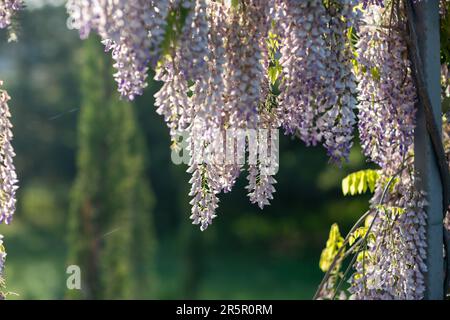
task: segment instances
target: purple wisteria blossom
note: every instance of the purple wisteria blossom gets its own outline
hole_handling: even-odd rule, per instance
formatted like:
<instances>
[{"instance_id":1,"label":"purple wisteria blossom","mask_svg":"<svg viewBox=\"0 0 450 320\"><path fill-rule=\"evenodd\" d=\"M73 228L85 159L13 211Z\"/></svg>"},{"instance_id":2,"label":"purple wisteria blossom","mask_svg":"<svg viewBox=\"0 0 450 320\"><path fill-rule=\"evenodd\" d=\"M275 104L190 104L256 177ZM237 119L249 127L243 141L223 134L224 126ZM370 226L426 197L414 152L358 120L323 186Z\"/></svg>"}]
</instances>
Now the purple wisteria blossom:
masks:
<instances>
[{"instance_id":1,"label":"purple wisteria blossom","mask_svg":"<svg viewBox=\"0 0 450 320\"><path fill-rule=\"evenodd\" d=\"M387 170L392 165L391 173L398 167L398 163L405 156L413 142L413 136L415 124L415 116L416 90L411 76L410 62L407 57L407 49L405 41L398 31L374 27L379 24L384 10L373 6L368 8L368 12L365 16L366 25L362 25L360 29L360 37L356 46L358 55L357 60L359 67L358 79L359 103L358 124L361 142L364 152L369 159Z\"/></svg>"},{"instance_id":2,"label":"purple wisteria blossom","mask_svg":"<svg viewBox=\"0 0 450 320\"><path fill-rule=\"evenodd\" d=\"M15 155L14 150L11 144L13 135L11 130L12 126L10 119L11 116L8 105L10 98L6 91L0 89L0 223L4 223L8 224L11 222L16 206L16 197L17 183L18 181L13 162L13 158ZM0 87L2 84L0 81Z\"/></svg>"},{"instance_id":3,"label":"purple wisteria blossom","mask_svg":"<svg viewBox=\"0 0 450 320\"><path fill-rule=\"evenodd\" d=\"M279 32L282 39L281 58L284 80L281 85L280 107L282 114L282 124L287 133L297 135L308 145L315 145L322 142L327 149L332 161L338 162L343 159L347 159L352 143L355 120L354 110L356 106L356 80L352 70L352 54L347 41L347 32L349 27L357 23L359 16L354 8L358 1L346 0L330 1L327 9L322 1L316 0L302 2L289 0L278 0L278 12Z\"/></svg>"},{"instance_id":4,"label":"purple wisteria blossom","mask_svg":"<svg viewBox=\"0 0 450 320\"><path fill-rule=\"evenodd\" d=\"M280 62L283 67L284 80L281 85L280 108L282 112L282 124L288 134L297 134L307 145L316 145L321 139L321 135L315 124L315 120L318 114L324 111L326 107L326 99L323 93L325 86L324 79L328 78L328 71L326 67L329 52L326 48L326 43L322 35L327 33L327 12L321 0L305 1L280 0L278 4L277 18L279 25L279 33L281 37L281 57Z\"/></svg>"},{"instance_id":5,"label":"purple wisteria blossom","mask_svg":"<svg viewBox=\"0 0 450 320\"><path fill-rule=\"evenodd\" d=\"M226 162L215 157L207 163L202 159L196 160L197 153L205 153L217 144L216 132L222 132L222 139L238 139L232 133L234 129L257 129L260 119L259 106L265 99L264 83L267 79L267 65L262 60L266 47L265 39L271 24L269 13L271 6L267 7L268 2L260 0L253 0L246 3L245 10L240 10L224 3L200 0L184 3L190 9L177 46L173 48L173 54L157 69L156 78L165 82L155 97L158 114L163 115L170 129L172 140L176 142L176 136L183 130L189 133L189 144L191 157L188 172L192 174L191 183L192 208L191 217L194 224L199 224L202 231L206 229L216 215L219 193L230 191L243 168L237 161L237 149L233 156L236 161ZM250 181L249 191L252 202L265 203L272 197L274 179L268 176L262 179L258 178ZM258 184L251 184L258 179Z\"/></svg>"},{"instance_id":6,"label":"purple wisteria blossom","mask_svg":"<svg viewBox=\"0 0 450 320\"><path fill-rule=\"evenodd\" d=\"M447 115L443 117L442 131L443 133L443 142L446 155L447 162L450 170L450 119L449 115ZM444 222L446 228L450 233L450 206L447 210Z\"/></svg>"},{"instance_id":7,"label":"purple wisteria blossom","mask_svg":"<svg viewBox=\"0 0 450 320\"><path fill-rule=\"evenodd\" d=\"M397 182L384 200L382 207L376 205L383 192L385 185L379 184L372 200L373 207L371 216L374 220L371 232L372 236L365 254L361 254L355 265L356 272L352 275L350 292L352 293L351 299L374 300L414 300L423 299L425 290L424 274L427 270L426 263L426 204L425 195L415 189L413 170L413 161L411 158L407 163Z\"/></svg>"},{"instance_id":8,"label":"purple wisteria blossom","mask_svg":"<svg viewBox=\"0 0 450 320\"><path fill-rule=\"evenodd\" d=\"M18 11L23 8L23 1L21 0L4 0L0 1L0 29L6 28L7 27L11 24L11 20L17 11Z\"/></svg>"},{"instance_id":9,"label":"purple wisteria blossom","mask_svg":"<svg viewBox=\"0 0 450 320\"><path fill-rule=\"evenodd\" d=\"M355 265L356 271L350 279L352 299L422 299L425 291L424 276L426 269L426 194L416 189L413 154L413 138L415 123L416 90L412 78L405 40L399 32L405 28L403 21L390 20L396 28L388 29L381 27L384 23L384 9L377 6L367 6L365 16L365 23L360 28L360 37L357 46L359 105L359 129L362 146L367 158L381 166L380 176L375 193L371 201L371 230L367 250L360 254ZM387 181L391 181L391 187L387 189Z\"/></svg>"},{"instance_id":10,"label":"purple wisteria blossom","mask_svg":"<svg viewBox=\"0 0 450 320\"><path fill-rule=\"evenodd\" d=\"M92 30L100 35L107 51L111 50L112 56L115 61L114 66L117 71L114 75L120 94L132 101L136 95L141 95L147 84L146 80L149 66L155 66L160 57L161 50L160 46L163 40L167 23L166 18L173 1L164 0L68 0L67 9L70 16L68 23L70 27L78 29L82 38L86 38Z\"/></svg>"},{"instance_id":11,"label":"purple wisteria blossom","mask_svg":"<svg viewBox=\"0 0 450 320\"><path fill-rule=\"evenodd\" d=\"M0 282L1 280L3 275L3 271L6 257L6 253L3 244L3 237L0 233ZM0 290L1 288L1 282L0 284Z\"/></svg>"}]
</instances>

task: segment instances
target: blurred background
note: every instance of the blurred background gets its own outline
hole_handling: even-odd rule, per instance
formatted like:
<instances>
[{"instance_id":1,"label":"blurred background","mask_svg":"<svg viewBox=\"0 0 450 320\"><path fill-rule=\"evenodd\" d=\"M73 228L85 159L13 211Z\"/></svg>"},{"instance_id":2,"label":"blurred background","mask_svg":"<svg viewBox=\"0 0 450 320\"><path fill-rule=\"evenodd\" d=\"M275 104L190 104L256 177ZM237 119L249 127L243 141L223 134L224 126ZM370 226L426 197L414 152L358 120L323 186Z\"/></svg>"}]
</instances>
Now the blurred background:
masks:
<instances>
[{"instance_id":1,"label":"blurred background","mask_svg":"<svg viewBox=\"0 0 450 320\"><path fill-rule=\"evenodd\" d=\"M123 298L181 299L310 299L323 276L317 264L332 223L338 222L344 234L367 207L368 197L343 197L340 189L341 179L351 172L367 167L358 147L353 148L349 162L340 168L329 164L323 147L307 148L299 141L280 135L280 169L277 176L277 191L271 205L262 211L248 201L245 190L246 181L244 173L232 192L221 196L217 219L204 233L190 223L189 177L184 165L175 166L170 160L169 135L163 120L155 111L153 96L161 84L150 80L145 94L132 103L121 101L116 94L109 55L104 53L96 38L80 41L77 32L66 29L67 14L60 1L27 1L27 9L18 16L18 42L8 44L6 31L0 35L0 76L12 99L10 103L15 138L13 142L17 155L15 160L20 183L17 212L11 226L0 225L8 255L6 271L7 290L14 293L8 299ZM66 268L73 264L81 266L82 291L68 290L66 286Z\"/></svg>"}]
</instances>

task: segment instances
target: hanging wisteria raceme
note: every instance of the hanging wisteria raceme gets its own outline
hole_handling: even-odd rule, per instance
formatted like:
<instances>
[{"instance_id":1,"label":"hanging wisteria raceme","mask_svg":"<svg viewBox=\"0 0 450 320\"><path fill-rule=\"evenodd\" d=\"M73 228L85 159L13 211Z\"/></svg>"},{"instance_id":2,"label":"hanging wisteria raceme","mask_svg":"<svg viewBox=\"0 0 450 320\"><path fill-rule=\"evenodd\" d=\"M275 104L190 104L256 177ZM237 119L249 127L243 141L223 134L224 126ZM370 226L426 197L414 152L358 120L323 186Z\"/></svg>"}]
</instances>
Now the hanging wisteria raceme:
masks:
<instances>
[{"instance_id":1,"label":"hanging wisteria raceme","mask_svg":"<svg viewBox=\"0 0 450 320\"><path fill-rule=\"evenodd\" d=\"M247 1L243 9L230 7L228 15L229 19L227 32L226 55L225 93L225 108L229 115L229 125L235 128L257 128L259 121L259 117L258 108L263 99L262 94L263 93L262 82L266 74L262 60L265 44L261 42L261 39L265 39L269 30L270 22L266 13L266 8L271 2L256 0Z\"/></svg>"},{"instance_id":2,"label":"hanging wisteria raceme","mask_svg":"<svg viewBox=\"0 0 450 320\"><path fill-rule=\"evenodd\" d=\"M412 168L413 164L409 160L409 165L399 177L399 181L395 184L384 202L383 206L375 206L372 211L373 226L371 232L371 239L368 243L368 249L363 252L355 265L356 271L352 278L350 291L353 299L377 299L392 300L402 299L412 300L423 299L425 290L424 273L428 270L425 263L426 257L426 214L425 210L426 204L425 195L415 190ZM377 201L383 192L384 186L380 183L373 199L373 204Z\"/></svg>"},{"instance_id":3,"label":"hanging wisteria raceme","mask_svg":"<svg viewBox=\"0 0 450 320\"><path fill-rule=\"evenodd\" d=\"M327 34L327 12L321 0L306 1L280 0L277 4L277 21L279 25L279 33L281 37L281 61L284 79L281 85L280 107L282 114L282 124L287 133L298 135L307 145L314 145L322 139L315 124L315 120L318 114L326 108L325 98L323 93L325 85L323 80L327 78L327 70L326 66L329 53L326 49L326 43L322 35Z\"/></svg>"},{"instance_id":4,"label":"hanging wisteria raceme","mask_svg":"<svg viewBox=\"0 0 450 320\"><path fill-rule=\"evenodd\" d=\"M5 249L3 245L3 237L0 233L0 300L4 300L5 298L5 293L3 292L4 286L5 288L4 271L6 256L7 255Z\"/></svg>"},{"instance_id":5,"label":"hanging wisteria raceme","mask_svg":"<svg viewBox=\"0 0 450 320\"><path fill-rule=\"evenodd\" d=\"M7 27L11 25L12 19L16 12L23 8L23 1L21 0L2 0L0 3L0 29L6 28Z\"/></svg>"},{"instance_id":6,"label":"hanging wisteria raceme","mask_svg":"<svg viewBox=\"0 0 450 320\"><path fill-rule=\"evenodd\" d=\"M121 95L131 100L136 96L142 94L143 90L147 85L148 66L155 67L161 53L161 44L163 40L167 23L166 19L172 4L177 1L165 0L68 0L67 7L70 18L68 22L69 26L79 30L81 38L86 38L92 30L100 35L107 51L112 50L112 56L115 61L114 66L117 72L113 75L118 84L118 89Z\"/></svg>"},{"instance_id":7,"label":"hanging wisteria raceme","mask_svg":"<svg viewBox=\"0 0 450 320\"><path fill-rule=\"evenodd\" d=\"M317 126L329 155L332 161L339 162L343 159L347 160L353 143L353 128L356 122L356 117L354 113L357 104L356 95L356 88L357 86L352 64L353 54L349 42L347 41L349 28L357 26L360 18L359 11L355 11L354 8L358 1L348 0L342 0L340 1L330 1L328 11L330 13L326 37L328 54L328 59L326 60L327 76L323 81L326 85L324 92L326 99L326 111L321 115L317 121ZM332 87L327 83L333 83Z\"/></svg>"},{"instance_id":8,"label":"hanging wisteria raceme","mask_svg":"<svg viewBox=\"0 0 450 320\"><path fill-rule=\"evenodd\" d=\"M3 275L4 264L5 262L6 257L6 253L3 244L3 237L0 233L0 282Z\"/></svg>"},{"instance_id":9,"label":"hanging wisteria raceme","mask_svg":"<svg viewBox=\"0 0 450 320\"><path fill-rule=\"evenodd\" d=\"M213 88L208 88L212 81L217 81L217 76L211 76L215 72L219 72L221 77L220 65L208 65L208 61L218 62L217 54L222 54L219 49L214 47L217 42L217 38L209 38L209 28L214 27L213 20L207 21L206 12L207 8L205 0L198 0L183 3L184 8L192 7L181 33L178 47L172 49L176 52L171 56L167 57L161 67L157 70L156 79L164 81L162 88L155 96L156 100L157 112L163 115L170 129L170 133L174 143L173 147L176 148L177 134L188 133L187 142L189 146L190 159L188 172L192 174L191 181L192 211L191 218L194 224L199 224L201 229L205 230L215 216L215 210L218 205L217 195L220 191L220 175L218 169L214 163L206 163L202 157L205 149L211 145L213 124L217 124L219 120L212 118L216 115L208 108L217 108L217 105L211 104L213 97L218 103L219 95L211 96L213 89L217 89L217 85Z\"/></svg>"},{"instance_id":10,"label":"hanging wisteria raceme","mask_svg":"<svg viewBox=\"0 0 450 320\"><path fill-rule=\"evenodd\" d=\"M163 116L170 130L170 134L174 142L180 131L187 130L194 118L202 109L203 104L200 98L206 98L206 92L201 90L205 88L209 75L209 69L206 62L210 53L208 46L209 25L206 20L206 8L204 0L194 1L183 1L183 7L192 9L181 32L180 45L170 49L175 52L172 56L166 57L161 66L157 69L155 79L164 82L163 86L155 96L156 99L157 113ZM194 98L189 97L188 94L191 89L197 93Z\"/></svg>"},{"instance_id":11,"label":"hanging wisteria raceme","mask_svg":"<svg viewBox=\"0 0 450 320\"><path fill-rule=\"evenodd\" d=\"M266 41L271 26L274 1L266 1L254 0L248 2L242 11L237 8L231 8L227 35L226 56L225 98L225 111L229 116L227 121L231 127L242 129L263 129L256 132L253 138L257 145L248 145L249 153L258 154L258 159L254 159L248 166L247 186L248 194L251 203L257 204L261 209L273 198L275 180L273 174L267 167L273 165L274 160L271 153L276 153L277 144L272 136L273 132L269 130L278 128L276 110L267 110L266 101L270 93L268 76L269 60L268 47ZM239 172L239 168L235 166L234 172Z\"/></svg>"},{"instance_id":12,"label":"hanging wisteria raceme","mask_svg":"<svg viewBox=\"0 0 450 320\"><path fill-rule=\"evenodd\" d=\"M282 38L281 59L284 77L281 87L280 105L283 125L287 133L296 134L308 145L315 145L322 141L332 161L336 162L347 159L352 143L355 120L354 110L356 106L356 80L352 71L353 67L351 63L353 56L347 40L347 30L358 22L359 14L354 8L358 1L347 0L333 1L328 2L327 8L321 0L304 2L285 0L279 0L277 13L279 25L279 32Z\"/></svg>"},{"instance_id":13,"label":"hanging wisteria raceme","mask_svg":"<svg viewBox=\"0 0 450 320\"><path fill-rule=\"evenodd\" d=\"M383 19L389 19L389 12L382 8L375 6L371 6L366 9L365 22L360 28L357 46L359 103L358 124L361 142L364 152L369 159L388 171L390 165L392 170L396 170L412 144L415 122L415 114L416 92L411 75L410 62L407 57L407 49L404 36L398 30L405 30L405 26L400 24L388 29L383 27Z\"/></svg>"},{"instance_id":14,"label":"hanging wisteria raceme","mask_svg":"<svg viewBox=\"0 0 450 320\"><path fill-rule=\"evenodd\" d=\"M12 220L13 215L16 207L16 203L17 177L13 161L15 154L11 142L13 135L11 130L12 126L10 119L11 115L9 109L8 102L10 98L7 92L1 88L4 82L0 79L0 223L4 223L9 224ZM0 2L0 29L6 28L11 25L11 20L16 12L23 8L23 2L19 0L5 0ZM6 255L5 249L3 245L3 237L0 233L0 300L3 300L5 297L2 291L4 284L3 274Z\"/></svg>"},{"instance_id":15,"label":"hanging wisteria raceme","mask_svg":"<svg viewBox=\"0 0 450 320\"><path fill-rule=\"evenodd\" d=\"M360 26L357 53L359 89L359 129L361 141L364 151L370 160L380 165L381 169L376 191L371 201L371 229L367 249L359 254L355 267L356 271L352 277L350 291L353 299L422 299L425 291L424 276L426 269L426 195L416 189L413 154L413 138L415 123L416 90L413 83L404 35L400 33L405 30L404 22L390 20L390 29L386 28L390 11L375 5L366 7L365 24Z\"/></svg>"},{"instance_id":16,"label":"hanging wisteria raceme","mask_svg":"<svg viewBox=\"0 0 450 320\"><path fill-rule=\"evenodd\" d=\"M11 130L12 126L10 119L11 116L8 105L10 98L6 91L0 89L0 180L0 223L3 222L7 224L11 222L16 206L16 198L15 196L17 188L17 182L18 182L13 162L13 158L15 155L14 150L11 144L13 135ZM0 86L3 84L0 80Z\"/></svg>"},{"instance_id":17,"label":"hanging wisteria raceme","mask_svg":"<svg viewBox=\"0 0 450 320\"><path fill-rule=\"evenodd\" d=\"M271 22L269 17L270 7L266 1L254 0L247 2L244 10L218 2L198 0L192 5L173 55L166 58L161 67L157 70L156 79L164 81L163 88L155 95L158 114L163 115L169 127L176 148L176 137L182 129L189 133L188 145L191 157L188 172L192 174L191 182L192 210L191 219L204 230L211 222L214 217L218 202L217 194L230 191L243 167L239 160L237 141L240 130L245 133L245 129L256 129L260 123L260 106L266 98L263 87L267 81L267 64L263 64L262 57L267 49L265 41ZM258 168L252 164L249 169L255 179L250 179L248 188L250 200L262 206L272 197L274 179L267 174L261 176ZM211 154L208 162L204 160L204 155L215 149L222 150ZM225 145L232 146L225 159L223 152Z\"/></svg>"}]
</instances>

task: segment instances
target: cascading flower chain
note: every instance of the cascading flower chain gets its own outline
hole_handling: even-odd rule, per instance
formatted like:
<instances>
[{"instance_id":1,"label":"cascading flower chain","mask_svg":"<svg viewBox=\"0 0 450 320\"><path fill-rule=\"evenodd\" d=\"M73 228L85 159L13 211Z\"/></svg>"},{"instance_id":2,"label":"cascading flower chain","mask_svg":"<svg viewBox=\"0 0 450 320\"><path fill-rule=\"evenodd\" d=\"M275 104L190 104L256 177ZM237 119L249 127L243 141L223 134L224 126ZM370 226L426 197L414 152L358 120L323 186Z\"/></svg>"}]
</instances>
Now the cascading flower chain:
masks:
<instances>
[{"instance_id":1,"label":"cascading flower chain","mask_svg":"<svg viewBox=\"0 0 450 320\"><path fill-rule=\"evenodd\" d=\"M10 224L16 207L17 177L13 161L15 154L11 142L13 135L11 130L12 126L10 119L11 115L9 109L8 102L10 98L7 92L1 88L4 82L0 79L0 223ZM2 0L0 3L0 30L11 26L12 19L17 11L23 8L23 2L20 0ZM0 301L6 297L2 291L5 285L3 277L6 253L3 243L3 237L0 233Z\"/></svg>"}]
</instances>

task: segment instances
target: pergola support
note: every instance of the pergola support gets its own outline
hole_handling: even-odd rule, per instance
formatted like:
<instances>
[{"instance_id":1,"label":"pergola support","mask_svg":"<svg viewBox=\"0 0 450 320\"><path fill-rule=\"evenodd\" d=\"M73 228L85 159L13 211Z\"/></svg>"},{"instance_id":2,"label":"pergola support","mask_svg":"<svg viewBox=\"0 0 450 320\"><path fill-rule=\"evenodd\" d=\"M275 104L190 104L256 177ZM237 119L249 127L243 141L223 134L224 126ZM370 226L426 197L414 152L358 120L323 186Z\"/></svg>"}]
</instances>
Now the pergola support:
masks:
<instances>
[{"instance_id":1,"label":"pergola support","mask_svg":"<svg viewBox=\"0 0 450 320\"><path fill-rule=\"evenodd\" d=\"M408 18L416 36L416 44L422 70L416 73L416 77L422 75L422 88L425 87L429 102L423 100L423 94L419 98L419 103L417 115L417 123L415 133L415 167L418 176L417 187L427 193L428 206L426 210L427 214L427 266L428 270L425 276L426 293L425 298L431 300L439 300L444 298L444 266L443 249L444 245L443 224L443 186L442 173L439 168L436 147L430 138L430 120L434 120L435 131L439 131L439 137L441 132L441 97L440 74L440 35L439 12L439 1L422 1L413 4L409 11ZM424 103L428 104L428 114ZM420 87L420 81L416 81Z\"/></svg>"}]
</instances>

